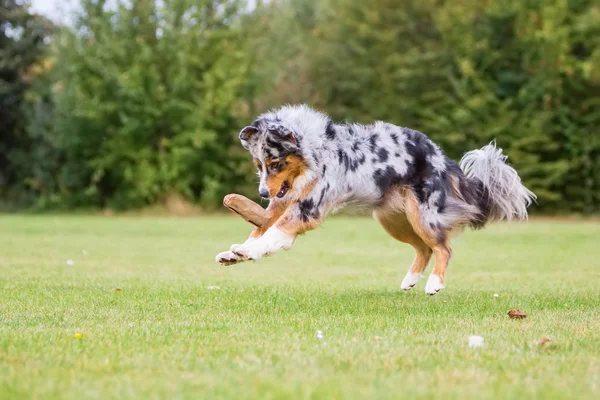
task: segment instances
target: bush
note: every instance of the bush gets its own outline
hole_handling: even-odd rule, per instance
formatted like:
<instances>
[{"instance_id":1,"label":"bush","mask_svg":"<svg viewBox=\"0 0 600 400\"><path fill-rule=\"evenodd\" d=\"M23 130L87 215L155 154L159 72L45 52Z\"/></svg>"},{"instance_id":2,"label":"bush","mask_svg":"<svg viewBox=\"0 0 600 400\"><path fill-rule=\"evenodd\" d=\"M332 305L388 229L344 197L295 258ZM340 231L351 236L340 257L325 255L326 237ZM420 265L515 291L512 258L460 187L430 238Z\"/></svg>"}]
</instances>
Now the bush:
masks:
<instances>
[{"instance_id":1,"label":"bush","mask_svg":"<svg viewBox=\"0 0 600 400\"><path fill-rule=\"evenodd\" d=\"M40 36L23 35L37 40L16 42L5 35L2 43L31 48L26 62L11 69L12 89L1 93L3 103L15 98L20 106L3 115L10 128L0 139L0 183L23 202L34 201L41 207L96 207L131 208L157 203L174 196L205 205L216 205L229 190L252 195L256 194L252 164L237 140L237 132L257 114L284 103L305 102L329 112L335 119L368 122L383 120L420 130L434 139L453 159L496 138L527 184L538 196L539 209L547 213L568 212L596 213L600 211L600 78L600 7L593 0L404 0L400 2L384 0L282 0L256 3L254 9L234 0L118 1L112 9L103 0L84 0L76 26L55 35L48 57L41 58ZM36 74L22 75L32 62L41 66ZM36 77L23 85L20 76Z\"/></svg>"},{"instance_id":2,"label":"bush","mask_svg":"<svg viewBox=\"0 0 600 400\"><path fill-rule=\"evenodd\" d=\"M115 10L105 7L104 1L85 1L74 31L64 30L56 40L56 69L52 72L57 81L53 88L54 123L40 130L33 121L30 131L31 137L40 136L39 130L49 131L55 144L53 155L59 155L60 163L47 169L54 174L30 171L39 183L39 204L45 207L74 207L99 206L119 209L138 207L159 202L172 194L182 195L192 201L214 204L227 192L247 179L247 174L238 171L242 152L237 151L237 136L244 113L238 103L245 88L249 65L240 45L243 38L237 18L239 5L228 1L217 2L185 0L166 2L161 6L151 0L134 2L132 8L122 1ZM43 119L43 110L38 111L32 121Z\"/></svg>"},{"instance_id":3,"label":"bush","mask_svg":"<svg viewBox=\"0 0 600 400\"><path fill-rule=\"evenodd\" d=\"M546 212L565 211L600 212L600 72L595 66L600 65L600 9L596 3L584 0L516 1L502 0L483 2L476 0L446 1L404 1L400 4L383 0L364 2L356 0L331 0L322 9L315 36L319 51L313 64L312 75L321 98L319 105L341 119L355 119L364 122L380 119L421 130L437 142L455 159L470 149L483 146L495 138L517 168L526 184L538 195L539 207Z\"/></svg>"}]
</instances>

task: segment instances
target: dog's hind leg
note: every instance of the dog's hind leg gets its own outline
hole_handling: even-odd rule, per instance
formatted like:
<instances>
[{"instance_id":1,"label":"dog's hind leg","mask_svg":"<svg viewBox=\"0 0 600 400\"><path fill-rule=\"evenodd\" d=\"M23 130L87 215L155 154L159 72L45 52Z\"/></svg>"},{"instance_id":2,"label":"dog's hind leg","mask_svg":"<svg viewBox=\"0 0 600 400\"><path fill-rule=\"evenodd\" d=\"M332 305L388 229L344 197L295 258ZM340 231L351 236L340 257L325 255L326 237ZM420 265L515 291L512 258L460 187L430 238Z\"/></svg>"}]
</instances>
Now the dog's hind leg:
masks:
<instances>
[{"instance_id":1,"label":"dog's hind leg","mask_svg":"<svg viewBox=\"0 0 600 400\"><path fill-rule=\"evenodd\" d=\"M433 270L428 279L425 290L428 295L433 295L445 288L445 274L448 266L452 251L448 242L448 232L442 231L441 226L431 223L426 225L419 209L419 203L413 192L406 190L405 207L407 218L416 233L435 254L435 264Z\"/></svg>"},{"instance_id":2,"label":"dog's hind leg","mask_svg":"<svg viewBox=\"0 0 600 400\"><path fill-rule=\"evenodd\" d=\"M374 218L379 222L388 234L397 240L409 244L414 248L416 255L414 260L402 282L400 288L404 290L409 290L417 284L422 277L432 255L432 251L414 230L401 206L402 199L394 195L388 203L384 203L383 206L375 210L373 214Z\"/></svg>"}]
</instances>

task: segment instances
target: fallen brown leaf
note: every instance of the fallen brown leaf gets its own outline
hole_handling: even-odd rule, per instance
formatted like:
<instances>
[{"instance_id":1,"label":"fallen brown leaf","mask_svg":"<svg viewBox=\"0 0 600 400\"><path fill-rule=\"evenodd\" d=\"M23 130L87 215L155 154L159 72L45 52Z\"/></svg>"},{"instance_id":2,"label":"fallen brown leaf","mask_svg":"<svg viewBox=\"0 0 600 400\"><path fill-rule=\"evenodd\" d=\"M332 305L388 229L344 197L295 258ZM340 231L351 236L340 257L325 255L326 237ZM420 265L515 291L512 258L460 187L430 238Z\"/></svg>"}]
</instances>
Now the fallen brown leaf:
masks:
<instances>
[{"instance_id":1,"label":"fallen brown leaf","mask_svg":"<svg viewBox=\"0 0 600 400\"><path fill-rule=\"evenodd\" d=\"M506 314L512 319L522 319L526 318L527 315L521 311L516 309L512 309Z\"/></svg>"},{"instance_id":2,"label":"fallen brown leaf","mask_svg":"<svg viewBox=\"0 0 600 400\"><path fill-rule=\"evenodd\" d=\"M121 288L117 287L112 290L116 291L121 291Z\"/></svg>"},{"instance_id":3,"label":"fallen brown leaf","mask_svg":"<svg viewBox=\"0 0 600 400\"><path fill-rule=\"evenodd\" d=\"M547 343L552 341L548 338L543 338L537 343L541 346L542 346Z\"/></svg>"}]
</instances>

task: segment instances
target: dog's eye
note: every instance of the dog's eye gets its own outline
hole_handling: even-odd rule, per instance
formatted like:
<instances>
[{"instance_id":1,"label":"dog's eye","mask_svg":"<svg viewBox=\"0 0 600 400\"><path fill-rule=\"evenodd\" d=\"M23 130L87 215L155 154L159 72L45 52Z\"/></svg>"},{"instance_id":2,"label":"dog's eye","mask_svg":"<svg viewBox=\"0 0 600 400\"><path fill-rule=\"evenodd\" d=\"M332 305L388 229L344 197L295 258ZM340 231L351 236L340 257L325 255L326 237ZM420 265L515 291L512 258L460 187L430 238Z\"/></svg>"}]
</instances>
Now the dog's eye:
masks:
<instances>
[{"instance_id":1,"label":"dog's eye","mask_svg":"<svg viewBox=\"0 0 600 400\"><path fill-rule=\"evenodd\" d=\"M270 164L270 168L273 170L279 170L281 166L281 163L279 162L273 162Z\"/></svg>"}]
</instances>

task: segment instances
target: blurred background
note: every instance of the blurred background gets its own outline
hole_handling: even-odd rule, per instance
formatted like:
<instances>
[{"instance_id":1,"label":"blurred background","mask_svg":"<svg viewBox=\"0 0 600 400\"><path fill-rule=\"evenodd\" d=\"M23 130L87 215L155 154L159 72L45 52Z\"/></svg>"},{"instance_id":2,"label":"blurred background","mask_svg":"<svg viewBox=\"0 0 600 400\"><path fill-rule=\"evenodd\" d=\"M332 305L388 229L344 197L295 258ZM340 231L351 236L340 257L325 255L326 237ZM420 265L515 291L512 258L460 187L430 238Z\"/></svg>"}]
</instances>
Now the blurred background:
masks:
<instances>
[{"instance_id":1,"label":"blurred background","mask_svg":"<svg viewBox=\"0 0 600 400\"><path fill-rule=\"evenodd\" d=\"M253 164L237 140L238 131L266 109L298 101L310 104L339 120L368 123L379 119L420 130L434 139L453 159L496 138L520 173L526 185L538 195L538 214L591 214L600 212L600 3L596 0L299 0L242 1L226 0L0 0L0 210L134 210L157 206L179 210L208 210L220 207L223 196L231 191L257 197Z\"/></svg>"}]
</instances>

